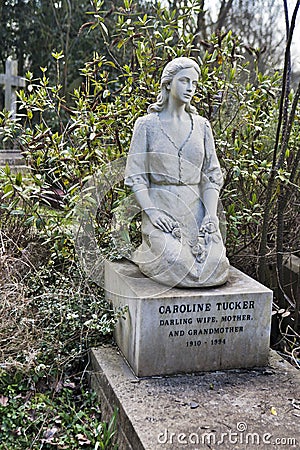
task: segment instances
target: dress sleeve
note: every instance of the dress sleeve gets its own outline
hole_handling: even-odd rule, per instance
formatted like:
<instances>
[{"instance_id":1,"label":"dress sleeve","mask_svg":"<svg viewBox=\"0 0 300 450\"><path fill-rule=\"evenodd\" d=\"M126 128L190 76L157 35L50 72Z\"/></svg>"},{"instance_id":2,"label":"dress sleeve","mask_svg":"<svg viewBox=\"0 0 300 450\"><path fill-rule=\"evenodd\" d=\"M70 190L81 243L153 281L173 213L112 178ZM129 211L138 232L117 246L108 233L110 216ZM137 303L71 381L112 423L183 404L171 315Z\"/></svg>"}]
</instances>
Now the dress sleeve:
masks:
<instances>
[{"instance_id":1,"label":"dress sleeve","mask_svg":"<svg viewBox=\"0 0 300 450\"><path fill-rule=\"evenodd\" d=\"M205 119L204 128L204 139L205 155L203 164L202 169L202 177L201 183L202 187L202 191L209 189L215 189L219 191L223 185L223 176L219 162L216 153L214 141L212 131L209 122Z\"/></svg>"},{"instance_id":2,"label":"dress sleeve","mask_svg":"<svg viewBox=\"0 0 300 450\"><path fill-rule=\"evenodd\" d=\"M131 187L136 184L144 184L149 186L148 168L147 157L147 135L146 122L143 117L138 119L135 123L129 151L126 164L125 175L125 185Z\"/></svg>"}]
</instances>

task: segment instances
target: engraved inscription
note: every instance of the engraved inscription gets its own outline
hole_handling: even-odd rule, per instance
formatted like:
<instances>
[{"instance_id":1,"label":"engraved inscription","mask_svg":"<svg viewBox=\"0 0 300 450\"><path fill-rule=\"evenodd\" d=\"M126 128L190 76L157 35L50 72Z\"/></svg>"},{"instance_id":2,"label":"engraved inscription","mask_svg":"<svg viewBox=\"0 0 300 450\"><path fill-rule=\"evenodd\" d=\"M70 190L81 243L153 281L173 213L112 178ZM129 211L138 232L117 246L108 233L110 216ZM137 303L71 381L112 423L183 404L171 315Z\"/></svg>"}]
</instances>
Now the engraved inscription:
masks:
<instances>
[{"instance_id":1,"label":"engraved inscription","mask_svg":"<svg viewBox=\"0 0 300 450\"><path fill-rule=\"evenodd\" d=\"M159 316L159 327L166 331L168 338L173 339L188 338L183 340L187 348L198 348L204 345L217 346L227 345L227 336L244 333L248 323L253 320L253 315L250 311L255 309L255 301L241 300L242 301L223 302L219 302L212 304L208 302L204 303L195 303L191 304L187 303L172 305L167 304L159 306L158 310ZM206 336L212 336L208 340Z\"/></svg>"}]
</instances>

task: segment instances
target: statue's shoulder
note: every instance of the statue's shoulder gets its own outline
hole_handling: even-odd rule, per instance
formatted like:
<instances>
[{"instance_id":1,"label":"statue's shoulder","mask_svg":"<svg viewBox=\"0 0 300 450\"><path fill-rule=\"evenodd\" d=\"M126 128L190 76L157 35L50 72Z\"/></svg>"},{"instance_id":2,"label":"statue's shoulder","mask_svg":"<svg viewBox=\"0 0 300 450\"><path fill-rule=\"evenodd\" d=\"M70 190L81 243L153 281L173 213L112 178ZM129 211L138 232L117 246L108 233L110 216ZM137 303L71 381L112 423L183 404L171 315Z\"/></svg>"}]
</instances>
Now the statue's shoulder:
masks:
<instances>
[{"instance_id":1,"label":"statue's shoulder","mask_svg":"<svg viewBox=\"0 0 300 450\"><path fill-rule=\"evenodd\" d=\"M156 114L154 113L150 113L140 117L136 120L136 124L139 125L147 125L145 126L151 125L155 122L156 118Z\"/></svg>"},{"instance_id":2,"label":"statue's shoulder","mask_svg":"<svg viewBox=\"0 0 300 450\"><path fill-rule=\"evenodd\" d=\"M210 128L210 122L204 117L197 114L195 114L194 117L195 122L200 126L203 127L207 126L206 127Z\"/></svg>"}]
</instances>

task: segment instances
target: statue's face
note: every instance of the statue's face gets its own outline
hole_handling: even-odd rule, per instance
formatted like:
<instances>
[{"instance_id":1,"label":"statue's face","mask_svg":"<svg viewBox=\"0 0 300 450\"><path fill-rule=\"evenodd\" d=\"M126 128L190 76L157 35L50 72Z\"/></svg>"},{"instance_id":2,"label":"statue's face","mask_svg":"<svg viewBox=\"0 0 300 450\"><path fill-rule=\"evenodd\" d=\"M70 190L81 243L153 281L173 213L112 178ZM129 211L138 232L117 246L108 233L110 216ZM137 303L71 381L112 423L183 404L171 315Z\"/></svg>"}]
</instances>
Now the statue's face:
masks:
<instances>
[{"instance_id":1,"label":"statue's face","mask_svg":"<svg viewBox=\"0 0 300 450\"><path fill-rule=\"evenodd\" d=\"M181 69L176 75L175 75L170 84L170 95L178 102L183 103L189 103L196 91L197 85L199 78L198 74L194 68Z\"/></svg>"}]
</instances>

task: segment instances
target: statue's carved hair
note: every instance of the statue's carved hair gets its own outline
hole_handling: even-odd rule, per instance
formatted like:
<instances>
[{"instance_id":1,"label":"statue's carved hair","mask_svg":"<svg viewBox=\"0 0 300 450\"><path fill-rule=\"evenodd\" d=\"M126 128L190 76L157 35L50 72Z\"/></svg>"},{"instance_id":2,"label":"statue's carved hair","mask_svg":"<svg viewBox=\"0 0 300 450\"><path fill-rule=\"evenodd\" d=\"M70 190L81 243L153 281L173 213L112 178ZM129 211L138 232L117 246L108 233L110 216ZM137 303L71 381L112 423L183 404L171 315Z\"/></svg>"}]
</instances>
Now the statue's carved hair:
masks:
<instances>
[{"instance_id":1,"label":"statue's carved hair","mask_svg":"<svg viewBox=\"0 0 300 450\"><path fill-rule=\"evenodd\" d=\"M181 70L190 68L194 68L200 77L201 72L199 67L197 63L193 60L189 58L185 57L179 57L174 59L167 64L163 70L160 85L160 91L157 97L157 101L148 107L148 113L159 112L163 110L168 102L169 92L167 87L171 82L176 74ZM186 106L186 111L192 113L197 113L197 110L189 102Z\"/></svg>"}]
</instances>

